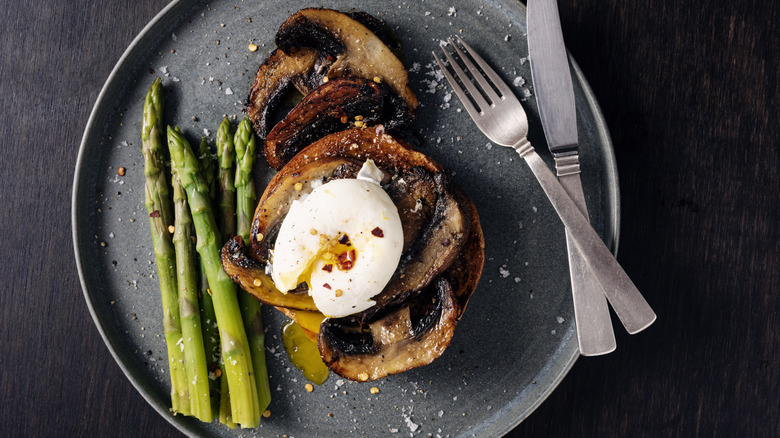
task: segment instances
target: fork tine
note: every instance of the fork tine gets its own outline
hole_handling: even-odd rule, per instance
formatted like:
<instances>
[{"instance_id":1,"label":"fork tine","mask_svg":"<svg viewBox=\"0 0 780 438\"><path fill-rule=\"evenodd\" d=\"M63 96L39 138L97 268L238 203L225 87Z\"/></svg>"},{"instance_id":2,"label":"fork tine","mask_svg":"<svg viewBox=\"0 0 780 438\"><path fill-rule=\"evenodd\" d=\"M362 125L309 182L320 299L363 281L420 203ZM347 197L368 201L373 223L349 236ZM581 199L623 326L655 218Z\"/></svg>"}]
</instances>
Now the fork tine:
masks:
<instances>
[{"instance_id":1,"label":"fork tine","mask_svg":"<svg viewBox=\"0 0 780 438\"><path fill-rule=\"evenodd\" d=\"M446 67L436 53L432 52L436 61L453 90L456 94L469 115L476 121L475 117L483 113L479 110L477 110L468 98L466 94L458 84L455 78L451 75Z\"/></svg>"},{"instance_id":2,"label":"fork tine","mask_svg":"<svg viewBox=\"0 0 780 438\"><path fill-rule=\"evenodd\" d=\"M483 92L494 106L500 98L493 88L480 71L476 67L466 55L451 38L448 40L472 75L477 81L482 89ZM458 40L463 43L462 39L458 38ZM469 53L473 55L473 51Z\"/></svg>"},{"instance_id":3,"label":"fork tine","mask_svg":"<svg viewBox=\"0 0 780 438\"><path fill-rule=\"evenodd\" d=\"M516 98L512 92L506 84L487 63L483 60L479 54L466 43L463 39L456 35L456 37L466 50L467 53L471 56L490 79L492 83L501 93L503 98Z\"/></svg>"},{"instance_id":4,"label":"fork tine","mask_svg":"<svg viewBox=\"0 0 780 438\"><path fill-rule=\"evenodd\" d=\"M483 96L470 79L466 73L457 63L448 51L443 46L442 49L453 71L457 74L461 81L468 91L474 101L480 108L480 113L490 106ZM457 84L452 82L451 81L451 85ZM452 40L449 40L453 46Z\"/></svg>"}]
</instances>

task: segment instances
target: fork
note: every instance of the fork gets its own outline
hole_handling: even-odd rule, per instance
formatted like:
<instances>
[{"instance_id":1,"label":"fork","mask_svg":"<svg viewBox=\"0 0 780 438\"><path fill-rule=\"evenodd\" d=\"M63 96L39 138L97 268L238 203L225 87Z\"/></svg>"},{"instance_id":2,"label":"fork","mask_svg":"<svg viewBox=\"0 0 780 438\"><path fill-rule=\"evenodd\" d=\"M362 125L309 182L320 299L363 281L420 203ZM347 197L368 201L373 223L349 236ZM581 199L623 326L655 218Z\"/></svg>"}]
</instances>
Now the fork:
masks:
<instances>
[{"instance_id":1,"label":"fork","mask_svg":"<svg viewBox=\"0 0 780 438\"><path fill-rule=\"evenodd\" d=\"M639 291L560 183L531 145L527 138L528 130L527 116L521 104L506 84L476 52L460 38L456 36L466 53L451 39L447 40L477 84L475 84L449 51L441 45L449 66L456 74L460 82L447 70L447 66L434 51L433 56L462 104L477 126L491 141L501 146L513 148L528 165L582 254L584 260L593 272L618 317L628 332L632 334L640 332L655 321L656 315Z\"/></svg>"}]
</instances>

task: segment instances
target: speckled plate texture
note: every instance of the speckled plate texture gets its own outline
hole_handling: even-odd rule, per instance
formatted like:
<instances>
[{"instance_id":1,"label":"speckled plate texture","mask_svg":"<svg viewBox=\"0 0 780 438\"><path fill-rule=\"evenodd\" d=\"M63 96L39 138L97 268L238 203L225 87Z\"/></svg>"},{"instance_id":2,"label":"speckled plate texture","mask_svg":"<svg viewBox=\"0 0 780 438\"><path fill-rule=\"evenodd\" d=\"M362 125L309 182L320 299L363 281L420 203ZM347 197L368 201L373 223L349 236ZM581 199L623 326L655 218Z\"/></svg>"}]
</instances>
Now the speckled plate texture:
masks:
<instances>
[{"instance_id":1,"label":"speckled plate texture","mask_svg":"<svg viewBox=\"0 0 780 438\"><path fill-rule=\"evenodd\" d=\"M476 128L434 65L431 53L445 38L459 33L512 85L528 113L531 142L550 164L538 116L528 59L524 5L513 1L410 1L404 2L326 1L312 5L273 0L219 1L208 2L180 1L169 4L134 40L112 72L98 98L84 134L76 168L73 196L73 227L75 251L85 297L97 327L122 370L151 405L181 431L192 436L390 436L495 437L504 434L530 414L561 381L578 356L563 228L528 168L511 149L493 146ZM285 17L306 6L364 10L386 21L401 40L412 87L421 101L417 125L418 148L442 163L476 203L486 234L486 260L483 276L446 353L433 364L371 383L356 383L333 376L309 394L304 387L306 380L289 361L281 343L280 329L285 319L276 311L265 309L268 366L273 398L270 416L255 430L231 430L216 422L209 424L170 413L169 382L160 302L147 215L143 202L144 177L140 135L143 96L155 78L161 75L166 92L165 122L178 126L196 143L202 134L212 141L223 115L242 117L243 105L259 65L274 47L273 36ZM614 251L619 221L616 167L606 126L587 84L575 64L574 68L583 182L593 225ZM259 166L260 180L267 181L274 173L264 164ZM250 42L260 46L254 53L247 49Z\"/></svg>"}]
</instances>

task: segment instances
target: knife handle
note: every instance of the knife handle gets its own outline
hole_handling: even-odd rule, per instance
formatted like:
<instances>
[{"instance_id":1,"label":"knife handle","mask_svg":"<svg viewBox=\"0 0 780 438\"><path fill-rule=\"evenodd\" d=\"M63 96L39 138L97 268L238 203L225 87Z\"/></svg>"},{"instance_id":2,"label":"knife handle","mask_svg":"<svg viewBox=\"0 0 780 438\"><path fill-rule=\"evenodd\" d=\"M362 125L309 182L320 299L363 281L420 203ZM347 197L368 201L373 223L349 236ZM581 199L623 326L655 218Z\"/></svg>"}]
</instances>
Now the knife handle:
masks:
<instances>
[{"instance_id":1,"label":"knife handle","mask_svg":"<svg viewBox=\"0 0 780 438\"><path fill-rule=\"evenodd\" d=\"M595 356L610 353L616 349L616 341L606 298L603 290L592 272L588 267L569 230L566 228L566 240L571 281L573 304L580 353L584 356ZM587 209L579 173L579 163L577 154L554 160L561 185L577 206L583 216L588 217Z\"/></svg>"},{"instance_id":2,"label":"knife handle","mask_svg":"<svg viewBox=\"0 0 780 438\"><path fill-rule=\"evenodd\" d=\"M627 331L632 334L642 331L655 321L656 315L652 309L593 228L566 191L526 139L512 146L529 166L565 226L569 231L585 262L594 274Z\"/></svg>"}]
</instances>

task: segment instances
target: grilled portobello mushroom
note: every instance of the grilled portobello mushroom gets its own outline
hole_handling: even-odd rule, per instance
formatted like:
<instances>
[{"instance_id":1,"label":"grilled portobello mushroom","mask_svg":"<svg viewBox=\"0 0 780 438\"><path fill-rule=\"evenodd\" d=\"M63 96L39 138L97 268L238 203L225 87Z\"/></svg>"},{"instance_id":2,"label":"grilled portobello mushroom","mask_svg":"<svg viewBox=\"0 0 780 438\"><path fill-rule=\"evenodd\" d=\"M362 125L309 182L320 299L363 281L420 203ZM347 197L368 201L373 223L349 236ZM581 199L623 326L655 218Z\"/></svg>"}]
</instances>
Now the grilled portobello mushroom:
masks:
<instances>
[{"instance_id":1,"label":"grilled portobello mushroom","mask_svg":"<svg viewBox=\"0 0 780 438\"><path fill-rule=\"evenodd\" d=\"M292 202L305 196L317 185L338 178L354 178L364 161L371 158L387 177L382 185L398 208L404 232L404 250L397 272L382 292L372 298L377 304L362 312L342 318L324 318L316 333L321 354L331 369L346 378L372 380L429 363L441 354L449 343L453 330L478 282L484 260L484 241L477 213L471 201L445 175L440 164L384 131L381 127L341 131L322 138L295 155L269 183L256 210L250 246L235 238L223 247L222 261L225 271L246 290L263 302L280 308L293 319L317 310L306 290L277 291L265 270L278 229ZM307 324L310 336L315 337L311 324ZM370 364L370 370L362 368L360 364Z\"/></svg>"},{"instance_id":2,"label":"grilled portobello mushroom","mask_svg":"<svg viewBox=\"0 0 780 438\"><path fill-rule=\"evenodd\" d=\"M382 124L389 132L402 133L413 125L418 105L417 99L408 84L408 74L394 53L376 32L388 39L381 21L365 13L346 14L329 9L309 8L295 13L283 23L276 35L277 49L272 52L258 70L247 100L247 112L257 135L265 140L264 153L269 164L278 170L296 153L313 141L329 134L349 127L348 123L357 121L359 125ZM287 92L294 88L304 95L304 99L273 127Z\"/></svg>"},{"instance_id":3,"label":"grilled portobello mushroom","mask_svg":"<svg viewBox=\"0 0 780 438\"><path fill-rule=\"evenodd\" d=\"M277 47L259 68L246 107L257 135L264 140L264 153L270 166L279 170L267 186L256 209L249 243L234 237L222 249L222 262L225 272L246 291L300 323L308 337L317 341L322 359L332 371L346 378L361 381L374 380L427 364L443 354L479 280L484 262L484 238L474 203L448 178L439 162L413 149L395 135L412 126L419 102L409 86L407 72L393 50L383 22L365 13L343 13L329 9L308 8L291 15L280 27L276 36ZM370 298L375 304L366 310L343 317L325 317L317 308L305 282L292 290L278 290L268 273L278 232L294 201L303 199L317 186L336 179L355 178L366 160L372 160L385 177L380 184L397 208L403 232L402 257L395 272L382 291ZM275 125L285 93L295 88L304 95L303 99Z\"/></svg>"}]
</instances>

